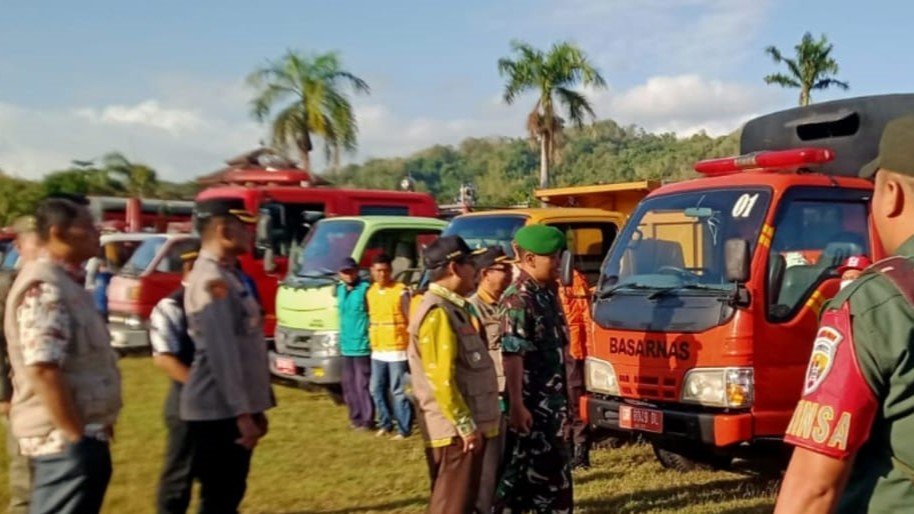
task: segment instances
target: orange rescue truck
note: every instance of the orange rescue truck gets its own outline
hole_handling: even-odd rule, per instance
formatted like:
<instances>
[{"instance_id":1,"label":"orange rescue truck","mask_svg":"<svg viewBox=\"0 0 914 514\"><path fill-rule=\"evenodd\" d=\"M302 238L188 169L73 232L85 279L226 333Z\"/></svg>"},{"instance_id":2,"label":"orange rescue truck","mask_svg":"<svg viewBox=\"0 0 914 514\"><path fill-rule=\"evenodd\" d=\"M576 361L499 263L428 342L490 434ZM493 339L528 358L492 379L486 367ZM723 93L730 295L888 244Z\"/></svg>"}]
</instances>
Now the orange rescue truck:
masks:
<instances>
[{"instance_id":1,"label":"orange rescue truck","mask_svg":"<svg viewBox=\"0 0 914 514\"><path fill-rule=\"evenodd\" d=\"M914 94L856 98L778 112L747 122L740 137L743 156L700 162L695 167L704 177L659 188L640 203L604 260L593 303L594 347L585 364L586 395L580 406L590 425L618 433L639 434L651 442L656 456L664 466L684 470L700 466L725 467L735 458L784 453L781 440L799 396L822 304L837 292L840 279L835 269L849 256L863 254L880 259L882 250L869 221L870 182L854 177L862 165L875 157L883 125L892 118L914 111Z\"/></svg>"}]
</instances>

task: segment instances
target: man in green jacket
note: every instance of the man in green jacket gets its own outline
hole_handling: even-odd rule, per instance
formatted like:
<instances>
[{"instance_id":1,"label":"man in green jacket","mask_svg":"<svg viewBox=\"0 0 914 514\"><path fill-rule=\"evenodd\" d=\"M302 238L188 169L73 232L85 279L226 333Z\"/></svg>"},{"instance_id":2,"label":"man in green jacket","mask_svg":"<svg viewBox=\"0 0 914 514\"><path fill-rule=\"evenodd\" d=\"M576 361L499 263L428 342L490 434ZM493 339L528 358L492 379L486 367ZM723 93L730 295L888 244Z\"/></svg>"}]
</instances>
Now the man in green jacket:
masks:
<instances>
[{"instance_id":1,"label":"man in green jacket","mask_svg":"<svg viewBox=\"0 0 914 514\"><path fill-rule=\"evenodd\" d=\"M374 417L374 407L369 388L371 372L371 349L369 344L368 329L369 323L366 296L370 283L358 276L358 264L352 257L346 257L341 264L339 272L340 281L336 294L338 303L340 324L340 350L343 364L342 375L342 385L344 401L347 405L351 428L359 430L372 429Z\"/></svg>"}]
</instances>

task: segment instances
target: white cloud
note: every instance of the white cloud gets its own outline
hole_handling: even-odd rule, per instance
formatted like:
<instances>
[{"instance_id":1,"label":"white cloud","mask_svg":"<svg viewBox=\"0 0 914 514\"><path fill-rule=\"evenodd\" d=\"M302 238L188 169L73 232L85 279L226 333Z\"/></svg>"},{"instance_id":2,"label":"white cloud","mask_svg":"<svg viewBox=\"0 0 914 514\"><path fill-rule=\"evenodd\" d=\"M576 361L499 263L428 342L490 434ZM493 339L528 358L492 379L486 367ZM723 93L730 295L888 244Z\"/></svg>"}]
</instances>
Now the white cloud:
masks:
<instances>
[{"instance_id":1,"label":"white cloud","mask_svg":"<svg viewBox=\"0 0 914 514\"><path fill-rule=\"evenodd\" d=\"M644 83L621 92L607 91L588 92L600 116L607 116L625 124L634 123L650 131L676 132L679 136L687 136L702 130L713 135L729 133L754 116L777 108L780 96L773 90L739 83L708 79L695 74L651 77Z\"/></svg>"},{"instance_id":2,"label":"white cloud","mask_svg":"<svg viewBox=\"0 0 914 514\"><path fill-rule=\"evenodd\" d=\"M98 123L116 125L132 125L153 127L176 135L180 133L199 129L204 123L199 114L195 111L163 107L157 100L149 99L132 106L120 105L107 106L100 110L89 108L81 108L74 111L77 116L84 118L93 123Z\"/></svg>"},{"instance_id":3,"label":"white cloud","mask_svg":"<svg viewBox=\"0 0 914 514\"><path fill-rule=\"evenodd\" d=\"M43 173L68 167L73 159L93 159L113 150L121 151L130 159L150 165L159 171L161 177L170 180L190 180L195 176L217 169L225 159L257 145L263 133L260 127L250 121L233 121L212 113L195 113L190 117L179 114L183 111L159 105L157 109L149 109L150 102L142 101L137 106L147 105L146 110L113 106L56 110L27 108L0 102L0 169L27 178L39 178Z\"/></svg>"}]
</instances>

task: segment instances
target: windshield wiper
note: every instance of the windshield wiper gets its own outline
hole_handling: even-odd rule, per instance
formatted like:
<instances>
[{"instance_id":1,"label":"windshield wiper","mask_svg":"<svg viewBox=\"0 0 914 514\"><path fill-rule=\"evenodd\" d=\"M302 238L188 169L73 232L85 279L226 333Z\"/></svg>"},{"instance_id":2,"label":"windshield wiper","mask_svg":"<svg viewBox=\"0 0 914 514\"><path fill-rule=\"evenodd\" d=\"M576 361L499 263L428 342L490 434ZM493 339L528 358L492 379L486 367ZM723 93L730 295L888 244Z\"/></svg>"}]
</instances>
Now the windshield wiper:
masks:
<instances>
[{"instance_id":1,"label":"windshield wiper","mask_svg":"<svg viewBox=\"0 0 914 514\"><path fill-rule=\"evenodd\" d=\"M655 289L655 287L636 282L629 283L620 283L601 290L596 294L596 298L599 300L605 299L611 296L621 289L634 289L638 290Z\"/></svg>"},{"instance_id":2,"label":"windshield wiper","mask_svg":"<svg viewBox=\"0 0 914 514\"><path fill-rule=\"evenodd\" d=\"M709 285L696 283L689 283L676 286L663 288L656 291L647 296L647 300L653 300L662 297L675 291L684 289L699 290L703 290L724 291L721 288Z\"/></svg>"}]
</instances>

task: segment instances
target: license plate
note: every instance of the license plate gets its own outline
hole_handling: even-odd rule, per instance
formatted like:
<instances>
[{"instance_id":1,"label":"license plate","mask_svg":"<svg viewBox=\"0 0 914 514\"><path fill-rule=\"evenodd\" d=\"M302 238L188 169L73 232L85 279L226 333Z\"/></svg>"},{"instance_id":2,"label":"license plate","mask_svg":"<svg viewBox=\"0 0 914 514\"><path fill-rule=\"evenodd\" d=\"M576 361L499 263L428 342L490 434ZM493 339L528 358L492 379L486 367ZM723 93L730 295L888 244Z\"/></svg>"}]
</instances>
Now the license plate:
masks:
<instances>
[{"instance_id":1,"label":"license plate","mask_svg":"<svg viewBox=\"0 0 914 514\"><path fill-rule=\"evenodd\" d=\"M657 410L634 407L626 405L621 405L619 411L619 424L621 428L633 430L638 430L655 433L663 433L663 413Z\"/></svg>"},{"instance_id":2,"label":"license plate","mask_svg":"<svg viewBox=\"0 0 914 514\"><path fill-rule=\"evenodd\" d=\"M282 374L289 375L295 375L297 371L297 368L294 360L286 358L276 358L276 366L277 372Z\"/></svg>"}]
</instances>

